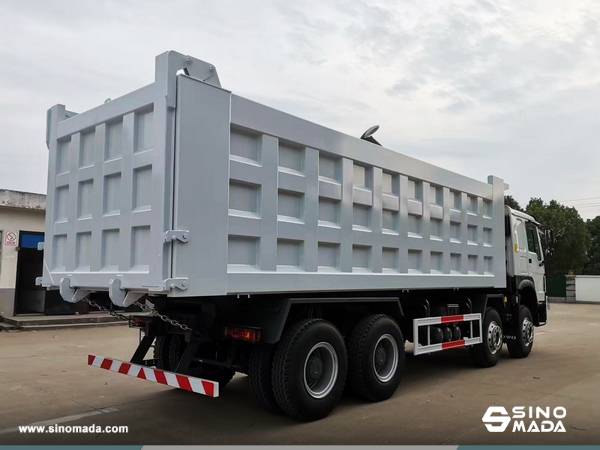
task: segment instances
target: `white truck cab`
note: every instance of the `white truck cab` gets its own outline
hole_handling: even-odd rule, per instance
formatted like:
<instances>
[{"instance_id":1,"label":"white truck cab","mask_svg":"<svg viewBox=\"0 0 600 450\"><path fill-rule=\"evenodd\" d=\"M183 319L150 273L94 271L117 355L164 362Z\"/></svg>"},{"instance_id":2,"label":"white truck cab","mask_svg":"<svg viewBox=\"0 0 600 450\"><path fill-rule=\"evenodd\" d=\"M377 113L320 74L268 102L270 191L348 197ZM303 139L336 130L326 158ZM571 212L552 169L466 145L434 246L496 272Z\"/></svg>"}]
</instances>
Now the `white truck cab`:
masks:
<instances>
[{"instance_id":1,"label":"white truck cab","mask_svg":"<svg viewBox=\"0 0 600 450\"><path fill-rule=\"evenodd\" d=\"M545 261L547 250L545 244L550 238L550 231L546 229L530 215L505 206L506 226L506 245L507 283L509 287L514 286L514 294L521 296L521 304L531 303L528 306L537 322L541 325L545 323L547 318L546 309L547 298L546 294Z\"/></svg>"}]
</instances>

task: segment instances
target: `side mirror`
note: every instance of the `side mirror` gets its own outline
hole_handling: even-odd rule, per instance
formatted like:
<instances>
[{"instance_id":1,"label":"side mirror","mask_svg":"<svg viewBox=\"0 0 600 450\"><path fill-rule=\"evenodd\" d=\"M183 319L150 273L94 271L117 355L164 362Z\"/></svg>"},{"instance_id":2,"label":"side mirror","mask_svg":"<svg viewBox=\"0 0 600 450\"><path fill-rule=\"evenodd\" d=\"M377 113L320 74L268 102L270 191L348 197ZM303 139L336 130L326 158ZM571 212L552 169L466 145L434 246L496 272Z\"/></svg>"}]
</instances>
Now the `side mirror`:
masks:
<instances>
[{"instance_id":1,"label":"side mirror","mask_svg":"<svg viewBox=\"0 0 600 450\"><path fill-rule=\"evenodd\" d=\"M553 251L555 243L555 238L554 231L550 228L545 228L544 231L544 235L546 242L546 247L545 252L546 256L551 256L553 253Z\"/></svg>"}]
</instances>

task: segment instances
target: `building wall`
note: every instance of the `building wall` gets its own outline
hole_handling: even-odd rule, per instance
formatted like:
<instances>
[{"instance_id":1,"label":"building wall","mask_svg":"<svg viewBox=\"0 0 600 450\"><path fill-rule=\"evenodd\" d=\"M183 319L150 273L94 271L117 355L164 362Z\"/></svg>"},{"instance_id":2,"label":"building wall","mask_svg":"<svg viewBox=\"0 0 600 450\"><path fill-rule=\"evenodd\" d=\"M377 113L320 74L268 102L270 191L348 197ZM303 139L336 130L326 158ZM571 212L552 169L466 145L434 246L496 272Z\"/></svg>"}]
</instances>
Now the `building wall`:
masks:
<instances>
[{"instance_id":1,"label":"building wall","mask_svg":"<svg viewBox=\"0 0 600 450\"><path fill-rule=\"evenodd\" d=\"M2 236L0 259L0 315L5 317L14 315L14 297L16 280L17 262L18 253L15 247L5 245L6 232L15 232L17 235L17 245L20 231L45 232L45 210L35 210L0 207L0 229Z\"/></svg>"},{"instance_id":2,"label":"building wall","mask_svg":"<svg viewBox=\"0 0 600 450\"><path fill-rule=\"evenodd\" d=\"M600 303L600 276L583 276L579 275L575 277L575 297L576 301L595 302Z\"/></svg>"}]
</instances>

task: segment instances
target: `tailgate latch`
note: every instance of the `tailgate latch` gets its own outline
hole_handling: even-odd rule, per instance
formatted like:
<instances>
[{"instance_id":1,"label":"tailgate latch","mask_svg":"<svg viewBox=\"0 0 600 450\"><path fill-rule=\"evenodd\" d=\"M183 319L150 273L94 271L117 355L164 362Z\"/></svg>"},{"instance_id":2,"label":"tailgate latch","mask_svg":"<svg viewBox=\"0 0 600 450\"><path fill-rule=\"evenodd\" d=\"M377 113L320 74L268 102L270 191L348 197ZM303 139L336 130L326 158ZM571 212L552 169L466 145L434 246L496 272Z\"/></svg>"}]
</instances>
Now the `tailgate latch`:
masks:
<instances>
[{"instance_id":1,"label":"tailgate latch","mask_svg":"<svg viewBox=\"0 0 600 450\"><path fill-rule=\"evenodd\" d=\"M169 230L164 233L164 242L167 243L177 240L183 243L187 243L189 238L189 231L187 230Z\"/></svg>"}]
</instances>

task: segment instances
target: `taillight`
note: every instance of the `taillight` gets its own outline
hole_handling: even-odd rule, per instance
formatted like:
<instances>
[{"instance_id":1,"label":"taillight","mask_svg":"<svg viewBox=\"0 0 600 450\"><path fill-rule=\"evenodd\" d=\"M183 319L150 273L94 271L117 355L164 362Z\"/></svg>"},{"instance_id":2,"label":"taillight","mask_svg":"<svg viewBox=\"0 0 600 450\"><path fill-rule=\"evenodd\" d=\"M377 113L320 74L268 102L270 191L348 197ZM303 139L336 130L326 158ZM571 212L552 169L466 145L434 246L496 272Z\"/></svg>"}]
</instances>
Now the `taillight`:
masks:
<instances>
[{"instance_id":1,"label":"taillight","mask_svg":"<svg viewBox=\"0 0 600 450\"><path fill-rule=\"evenodd\" d=\"M259 329L246 328L232 327L225 327L225 336L231 339L253 343L257 343L261 341L262 335L262 331Z\"/></svg>"},{"instance_id":2,"label":"taillight","mask_svg":"<svg viewBox=\"0 0 600 450\"><path fill-rule=\"evenodd\" d=\"M151 320L151 316L130 316L129 325L130 328L144 328L147 323Z\"/></svg>"}]
</instances>

